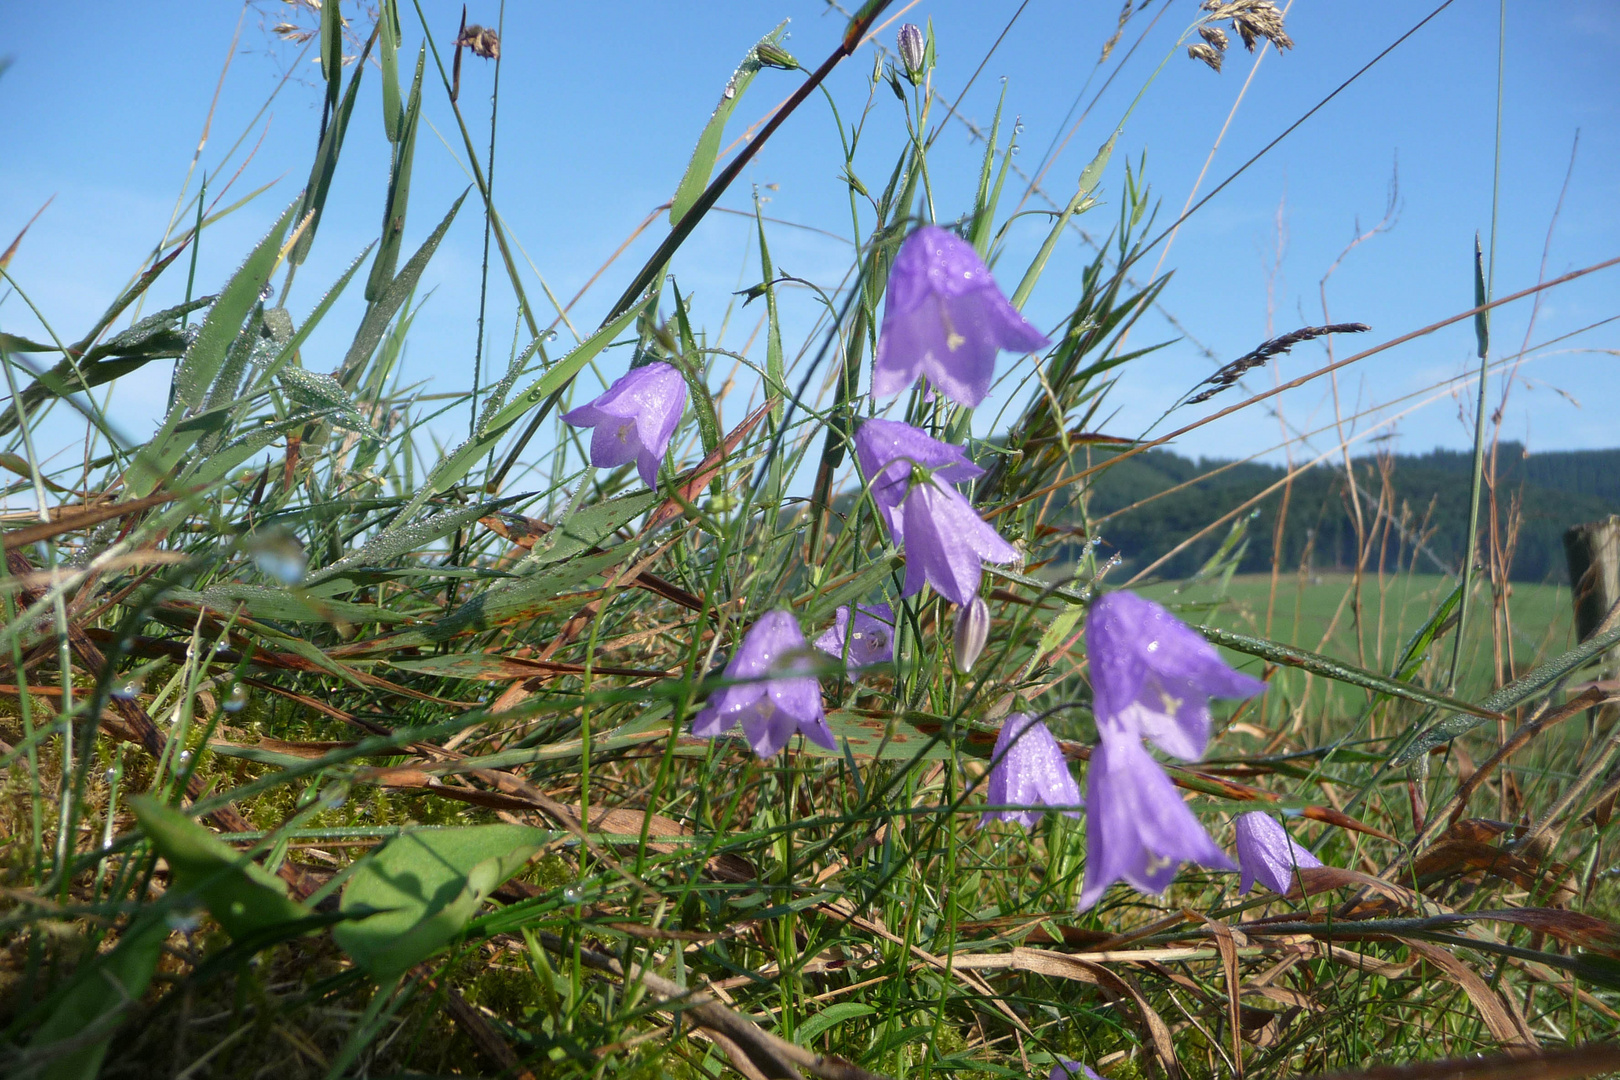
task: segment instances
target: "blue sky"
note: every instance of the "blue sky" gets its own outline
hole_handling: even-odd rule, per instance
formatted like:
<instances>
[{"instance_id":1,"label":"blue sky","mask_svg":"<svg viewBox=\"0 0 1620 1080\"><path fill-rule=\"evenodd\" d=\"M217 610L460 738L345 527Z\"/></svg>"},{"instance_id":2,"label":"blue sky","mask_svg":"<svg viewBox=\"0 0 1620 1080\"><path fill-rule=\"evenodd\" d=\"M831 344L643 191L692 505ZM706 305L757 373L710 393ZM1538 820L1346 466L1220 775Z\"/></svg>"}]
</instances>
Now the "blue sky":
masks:
<instances>
[{"instance_id":1,"label":"blue sky","mask_svg":"<svg viewBox=\"0 0 1620 1080\"><path fill-rule=\"evenodd\" d=\"M1383 218L1392 179L1399 177L1394 226L1349 251L1326 284L1330 317L1374 327L1339 356L1469 308L1473 234L1490 235L1498 37L1497 5L1457 0L1189 219L1163 262L1175 274L1161 301L1187 335L1153 316L1136 334L1137 343L1183 338L1128 369L1110 398L1110 433L1136 436L1215 366L1286 330L1323 321L1319 282L1355 235ZM231 197L273 180L271 191L204 234L197 291L214 290L305 181L319 123L318 68L266 34L280 7L264 1L241 15L231 4L191 4L161 13L109 2L79 5L66 49L60 13L38 4L0 7L4 155L0 162L0 245L54 195L9 268L64 338L77 338L124 285L169 224L226 58L231 57L200 168L232 175L256 143ZM570 298L677 184L698 133L745 49L783 19L791 19L787 46L811 68L833 48L845 21L819 0L689 4L506 5L495 198L519 246L526 290L543 304L535 268L558 297ZM1620 17L1611 0L1508 4L1496 294L1515 291L1549 278L1620 254ZM1181 211L1227 117L1233 117L1199 191L1209 189L1433 9L1431 4L1299 2L1287 14L1295 49L1255 60L1235 45L1220 75L1174 51L1127 122L1086 230L1105 234L1115 217L1124 161L1142 159L1166 224ZM1189 0L1151 4L1132 18L1108 65L1095 63L1119 16L1119 3L1030 0L962 102L961 115L986 128L1005 84L1007 116L1022 119L1020 169L1035 169L1085 85L1082 107L1113 76L1046 175L1045 188L1059 202L1197 13ZM745 211L754 185L767 197L778 271L835 287L850 263L850 208L833 114L819 96L797 112L721 203ZM1344 415L1403 399L1356 422L1358 434L1396 433L1401 450L1469 445L1473 394L1429 389L1474 369L1472 327L1464 323L1341 371L1338 386ZM1503 433L1541 450L1617 445L1619 321L1532 353L1506 404ZM288 305L299 318L379 229L387 165L376 70L368 71L326 217ZM431 294L413 328L402 374L442 392L471 381L483 227L470 201L425 277ZM716 214L678 255L673 272L714 344L741 350L762 308L739 309L731 293L759 279L750 220ZM462 145L431 60L405 247L412 250L468 182ZM1018 5L923 0L903 20L933 23L939 45L935 87L953 101ZM970 205L983 147L936 106L931 176L937 216L950 221ZM1620 313L1620 267L1544 294L1530 339L1533 345ZM1278 418L1257 408L1198 429L1177 443L1184 454L1281 456ZM869 188L881 189L906 137L899 102L882 86L872 101L854 169ZM1072 305L1090 250L1066 237L1025 311L1047 329ZM571 317L582 332L594 327L668 226L659 218L581 301ZM164 405L168 378L155 370L121 384L109 408L123 432L143 439ZM360 313L358 285L303 353L308 368L334 368ZM867 106L873 46L866 46L826 83L847 125ZM1333 423L1331 387L1324 379L1282 397L1283 421L1300 431ZM800 75L766 70L744 96L726 141L789 94ZM1011 225L997 272L1010 291L1049 226L1033 215ZM501 365L513 340L516 307L497 264L491 276L488 350ZM483 154L493 65L468 59L461 102ZM1501 310L1493 322L1493 354L1510 359L1525 339L1531 304ZM815 320L817 302L802 289L781 300L790 356ZM34 337L41 331L19 296L0 298L0 327ZM1277 361L1275 377L1290 379L1325 362L1320 342ZM453 34L461 5L422 0L440 43ZM73 438L72 417L61 409L40 439L57 448ZM145 310L180 298L185 274L171 270ZM413 58L423 29L405 7L405 54ZM1335 446L1331 432L1293 449L1297 459ZM500 4L479 0L468 18L494 24ZM290 64L297 75L253 122ZM1275 375L1260 369L1244 385L1261 390ZM1229 398L1175 413L1193 419ZM1554 222L1578 130L1579 150ZM1024 195L1014 176L1003 206Z\"/></svg>"}]
</instances>

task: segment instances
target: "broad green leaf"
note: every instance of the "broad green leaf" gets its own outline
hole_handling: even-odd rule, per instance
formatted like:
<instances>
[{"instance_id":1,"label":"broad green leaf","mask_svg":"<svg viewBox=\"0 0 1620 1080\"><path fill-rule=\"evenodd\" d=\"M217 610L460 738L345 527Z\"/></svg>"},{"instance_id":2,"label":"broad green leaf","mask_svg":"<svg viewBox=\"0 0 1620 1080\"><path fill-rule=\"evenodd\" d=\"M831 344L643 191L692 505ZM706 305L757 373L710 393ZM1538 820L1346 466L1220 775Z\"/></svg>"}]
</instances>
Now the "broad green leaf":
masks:
<instances>
[{"instance_id":1,"label":"broad green leaf","mask_svg":"<svg viewBox=\"0 0 1620 1080\"><path fill-rule=\"evenodd\" d=\"M1565 676L1592 661L1620 641L1620 625L1594 636L1572 649L1539 666L1520 678L1496 691L1481 702L1479 709L1501 712L1514 708L1539 695ZM1452 715L1436 724L1401 752L1391 763L1395 766L1401 766L1470 730L1485 719L1472 715ZM1466 711L1447 705L1458 713Z\"/></svg>"},{"instance_id":2,"label":"broad green leaf","mask_svg":"<svg viewBox=\"0 0 1620 1080\"><path fill-rule=\"evenodd\" d=\"M330 46L327 39L327 17L323 10L322 39L322 60L325 67L328 47L336 48L337 66L326 72L328 79L328 118L300 207L299 220L309 217L309 222L288 255L288 263L295 268L304 262L312 245L328 195L348 123L357 99L359 84L366 66L373 39L368 41L354 68L347 91L338 106L338 92L341 75L341 28L334 32L339 36L335 46Z\"/></svg>"},{"instance_id":3,"label":"broad green leaf","mask_svg":"<svg viewBox=\"0 0 1620 1080\"><path fill-rule=\"evenodd\" d=\"M559 592L572 587L622 562L639 548L634 544L621 544L604 552L593 555L578 555L554 568L495 587L472 598L451 614L421 633L426 641L443 641L462 634L482 630L527 616L539 606L553 601Z\"/></svg>"},{"instance_id":4,"label":"broad green leaf","mask_svg":"<svg viewBox=\"0 0 1620 1080\"><path fill-rule=\"evenodd\" d=\"M1497 712L1488 705L1478 706L1393 679L1320 654L1270 641L1208 626L1196 626L1197 630L1212 643L1275 663L1298 668L1329 679L1433 707L1473 714L1484 712L1486 718L1493 718Z\"/></svg>"},{"instance_id":5,"label":"broad green leaf","mask_svg":"<svg viewBox=\"0 0 1620 1080\"><path fill-rule=\"evenodd\" d=\"M721 142L725 126L741 97L762 65L757 59L757 43L748 52L725 86L720 100L702 132L671 203L669 218L672 225L678 224L695 203L708 184L721 148ZM778 44L786 26L785 21L763 38L760 43Z\"/></svg>"},{"instance_id":6,"label":"broad green leaf","mask_svg":"<svg viewBox=\"0 0 1620 1080\"><path fill-rule=\"evenodd\" d=\"M346 387L352 386L383 335L389 323L415 289L421 275L456 215L467 194L465 189L439 224L374 303L370 304L336 377Z\"/></svg>"},{"instance_id":7,"label":"broad green leaf","mask_svg":"<svg viewBox=\"0 0 1620 1080\"><path fill-rule=\"evenodd\" d=\"M181 360L174 377L175 410L188 410L201 406L211 388L232 344L236 340L276 267L283 241L294 220L296 206L285 211L226 285L204 319L196 338ZM179 417L171 411L170 430Z\"/></svg>"},{"instance_id":8,"label":"broad green leaf","mask_svg":"<svg viewBox=\"0 0 1620 1080\"><path fill-rule=\"evenodd\" d=\"M281 245L295 213L296 205L287 209L231 279L210 310L196 338L183 356L174 376L175 402L163 424L151 441L137 453L126 474L126 485L132 495L138 497L150 494L195 441L195 434L177 435L175 428L187 412L203 404L229 351L279 261Z\"/></svg>"},{"instance_id":9,"label":"broad green leaf","mask_svg":"<svg viewBox=\"0 0 1620 1080\"><path fill-rule=\"evenodd\" d=\"M661 503L661 497L654 491L644 491L636 494L607 500L585 506L563 520L553 531L535 545L534 564L546 565L568 559L599 545L628 523Z\"/></svg>"},{"instance_id":10,"label":"broad green leaf","mask_svg":"<svg viewBox=\"0 0 1620 1080\"><path fill-rule=\"evenodd\" d=\"M1072 217L1090 208L1095 202L1092 196L1110 157L1116 141L1122 129L1117 129L1081 173L1076 193L1056 220L1044 242L1009 301L1013 307L1021 310L1044 269L1056 244Z\"/></svg>"},{"instance_id":11,"label":"broad green leaf","mask_svg":"<svg viewBox=\"0 0 1620 1080\"><path fill-rule=\"evenodd\" d=\"M143 996L155 971L169 929L160 916L151 913L124 932L115 949L84 964L53 997L55 1003L29 1042L32 1050L43 1051L55 1043L82 1040L96 1032L101 1035L52 1060L37 1076L42 1080L94 1080L99 1074L110 1038L129 1008Z\"/></svg>"},{"instance_id":12,"label":"broad green leaf","mask_svg":"<svg viewBox=\"0 0 1620 1080\"><path fill-rule=\"evenodd\" d=\"M837 608L848 604L870 602L872 595L904 565L897 553L874 561L849 580L812 598L803 608L803 622L812 625L833 618Z\"/></svg>"},{"instance_id":13,"label":"broad green leaf","mask_svg":"<svg viewBox=\"0 0 1620 1080\"><path fill-rule=\"evenodd\" d=\"M402 113L398 77L398 50L401 43L401 32L395 0L382 0L377 29L378 34L382 87L382 113L386 139L391 143L398 143L402 136Z\"/></svg>"},{"instance_id":14,"label":"broad green leaf","mask_svg":"<svg viewBox=\"0 0 1620 1080\"><path fill-rule=\"evenodd\" d=\"M809 1046L814 1039L837 1024L848 1020L875 1014L877 1010L874 1006L859 1002L840 1002L832 1005L815 1014L796 1026L793 1033L795 1041L801 1045Z\"/></svg>"},{"instance_id":15,"label":"broad green leaf","mask_svg":"<svg viewBox=\"0 0 1620 1080\"><path fill-rule=\"evenodd\" d=\"M259 377L255 390L266 388L285 365L291 361L306 340L340 296L374 245L369 243L333 286L322 297L310 314L281 349L278 355L268 363Z\"/></svg>"},{"instance_id":16,"label":"broad green leaf","mask_svg":"<svg viewBox=\"0 0 1620 1080\"><path fill-rule=\"evenodd\" d=\"M812 756L842 758L845 739L856 759L911 760L921 755L920 760L943 760L951 757L951 748L947 742L928 735L902 718L869 716L843 710L835 710L827 714L827 722L839 744L839 750L830 751L805 739L798 746Z\"/></svg>"},{"instance_id":17,"label":"broad green leaf","mask_svg":"<svg viewBox=\"0 0 1620 1080\"><path fill-rule=\"evenodd\" d=\"M382 299L393 279L404 232L418 123L420 115L426 48L425 43L420 49L412 89L403 118L403 136L397 140L386 197L380 245L366 289L366 299L373 302ZM395 108L398 109L397 86Z\"/></svg>"},{"instance_id":18,"label":"broad green leaf","mask_svg":"<svg viewBox=\"0 0 1620 1080\"><path fill-rule=\"evenodd\" d=\"M499 824L470 827L414 830L392 840L359 867L343 892L341 911L356 916L371 908L379 913L333 927L333 939L361 966L378 979L397 975L429 957L459 934L493 890L518 871L551 835L544 830L516 825Z\"/></svg>"},{"instance_id":19,"label":"broad green leaf","mask_svg":"<svg viewBox=\"0 0 1620 1080\"><path fill-rule=\"evenodd\" d=\"M270 423L235 440L215 452L196 460L189 471L183 474L180 483L184 486L214 483L241 465L255 457L274 442L310 423L329 417L329 410L317 410L298 414L287 419Z\"/></svg>"},{"instance_id":20,"label":"broad green leaf","mask_svg":"<svg viewBox=\"0 0 1620 1080\"><path fill-rule=\"evenodd\" d=\"M229 847L203 826L178 811L145 795L132 796L129 801L143 832L171 868L171 889L194 894L233 938L310 916L309 909L285 896L285 884L261 866Z\"/></svg>"},{"instance_id":21,"label":"broad green leaf","mask_svg":"<svg viewBox=\"0 0 1620 1080\"><path fill-rule=\"evenodd\" d=\"M413 524L387 528L373 536L358 548L308 576L307 583L314 584L333 576L348 568L374 565L419 549L442 538L521 497L517 496L493 500L441 511Z\"/></svg>"},{"instance_id":22,"label":"broad green leaf","mask_svg":"<svg viewBox=\"0 0 1620 1080\"><path fill-rule=\"evenodd\" d=\"M1010 166L1013 152L1010 146L1003 154L1002 166L997 176L993 191L991 187L991 174L998 145L999 127L1007 86L1004 81L986 145L972 219L967 238L981 259L988 257L995 211L1006 175Z\"/></svg>"},{"instance_id":23,"label":"broad green leaf","mask_svg":"<svg viewBox=\"0 0 1620 1080\"><path fill-rule=\"evenodd\" d=\"M173 587L166 594L166 598L183 603L194 603L226 614L243 607L252 619L286 622L307 622L364 624L369 623L395 624L414 622L413 618L390 608L371 604L359 604L310 596L304 590L235 583L210 587L200 592Z\"/></svg>"},{"instance_id":24,"label":"broad green leaf","mask_svg":"<svg viewBox=\"0 0 1620 1080\"><path fill-rule=\"evenodd\" d=\"M332 376L289 365L280 372L278 378L290 396L308 406L329 410L333 425L347 428L374 440L382 439L344 389Z\"/></svg>"},{"instance_id":25,"label":"broad green leaf","mask_svg":"<svg viewBox=\"0 0 1620 1080\"><path fill-rule=\"evenodd\" d=\"M1409 640L1395 669L1394 677L1406 681L1416 676L1423 664L1431 647L1456 609L1462 594L1462 587L1460 581L1425 623Z\"/></svg>"},{"instance_id":26,"label":"broad green leaf","mask_svg":"<svg viewBox=\"0 0 1620 1080\"><path fill-rule=\"evenodd\" d=\"M1043 656L1055 649L1071 635L1083 611L1082 607L1070 605L1066 607L1057 614L1048 625L1038 642L1035 651L1037 657Z\"/></svg>"}]
</instances>

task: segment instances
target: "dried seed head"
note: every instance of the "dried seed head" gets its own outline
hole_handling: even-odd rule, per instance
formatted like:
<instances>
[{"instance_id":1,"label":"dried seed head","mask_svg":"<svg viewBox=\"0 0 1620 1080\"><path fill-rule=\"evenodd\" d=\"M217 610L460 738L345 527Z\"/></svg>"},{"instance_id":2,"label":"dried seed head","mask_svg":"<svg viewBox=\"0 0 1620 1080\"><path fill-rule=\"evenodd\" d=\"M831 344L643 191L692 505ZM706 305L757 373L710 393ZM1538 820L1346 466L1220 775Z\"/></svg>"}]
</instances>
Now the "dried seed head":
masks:
<instances>
[{"instance_id":1,"label":"dried seed head","mask_svg":"<svg viewBox=\"0 0 1620 1080\"><path fill-rule=\"evenodd\" d=\"M916 24L906 23L899 27L897 45L898 53L908 78L914 81L923 74L926 55L926 44L921 30Z\"/></svg>"},{"instance_id":2,"label":"dried seed head","mask_svg":"<svg viewBox=\"0 0 1620 1080\"><path fill-rule=\"evenodd\" d=\"M1229 19L1249 51L1254 51L1257 40L1268 40L1280 50L1291 48L1294 42L1285 34L1283 14L1271 0L1205 0L1201 7L1210 13L1208 23Z\"/></svg>"},{"instance_id":3,"label":"dried seed head","mask_svg":"<svg viewBox=\"0 0 1620 1080\"><path fill-rule=\"evenodd\" d=\"M1189 46L1188 51L1189 57L1204 62L1216 72L1220 72L1222 64L1223 54L1218 50L1203 42L1199 42Z\"/></svg>"},{"instance_id":4,"label":"dried seed head","mask_svg":"<svg viewBox=\"0 0 1620 1080\"><path fill-rule=\"evenodd\" d=\"M469 23L455 41L455 45L459 47L464 46L481 58L498 60L500 56L500 40L496 30Z\"/></svg>"},{"instance_id":5,"label":"dried seed head","mask_svg":"<svg viewBox=\"0 0 1620 1080\"><path fill-rule=\"evenodd\" d=\"M1223 51L1229 46L1229 39L1223 30L1213 25L1205 24L1199 28L1199 34L1208 44L1217 50Z\"/></svg>"}]
</instances>

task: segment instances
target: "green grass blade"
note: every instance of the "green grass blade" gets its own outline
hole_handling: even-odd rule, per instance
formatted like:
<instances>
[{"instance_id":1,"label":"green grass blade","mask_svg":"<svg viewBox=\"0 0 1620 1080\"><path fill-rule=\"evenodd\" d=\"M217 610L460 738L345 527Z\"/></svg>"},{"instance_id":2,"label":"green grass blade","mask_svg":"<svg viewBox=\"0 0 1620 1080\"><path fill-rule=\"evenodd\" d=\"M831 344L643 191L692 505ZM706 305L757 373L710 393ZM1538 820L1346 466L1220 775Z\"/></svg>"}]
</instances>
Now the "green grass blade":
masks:
<instances>
[{"instance_id":1,"label":"green grass blade","mask_svg":"<svg viewBox=\"0 0 1620 1080\"><path fill-rule=\"evenodd\" d=\"M720 100L703 130L671 202L669 217L671 225L677 225L695 203L708 184L720 151L725 126L750 83L762 66L757 56L758 44L778 44L786 27L784 21L747 51L743 60L727 82Z\"/></svg>"}]
</instances>

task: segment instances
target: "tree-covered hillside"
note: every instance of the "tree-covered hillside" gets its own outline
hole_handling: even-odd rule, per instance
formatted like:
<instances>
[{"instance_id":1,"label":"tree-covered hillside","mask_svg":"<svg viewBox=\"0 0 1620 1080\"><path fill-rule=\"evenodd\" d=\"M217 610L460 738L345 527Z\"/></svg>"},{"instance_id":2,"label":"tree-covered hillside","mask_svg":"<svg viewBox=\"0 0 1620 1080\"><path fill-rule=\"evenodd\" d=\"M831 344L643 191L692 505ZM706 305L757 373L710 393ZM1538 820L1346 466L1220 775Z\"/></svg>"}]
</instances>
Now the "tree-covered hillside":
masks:
<instances>
[{"instance_id":1,"label":"tree-covered hillside","mask_svg":"<svg viewBox=\"0 0 1620 1080\"><path fill-rule=\"evenodd\" d=\"M1095 534L1132 567L1148 566L1191 536L1234 511L1243 528L1240 572L1270 569L1285 493L1287 508L1280 539L1281 563L1286 568L1343 569L1355 565L1359 544L1351 492L1343 461L1302 470L1289 481L1284 466L1188 459L1169 451L1155 450L1126 459L1098 474L1088 493ZM1518 443L1502 443L1496 456L1497 535L1512 545L1511 577L1522 582L1565 579L1562 533L1571 525L1620 512L1620 449L1530 454ZM1458 569L1466 542L1471 453L1437 450L1426 454L1352 459L1363 530L1370 535L1380 519L1389 525L1387 544L1380 529L1368 563L1429 571ZM1223 523L1166 560L1155 572L1162 577L1192 575L1228 539L1229 527Z\"/></svg>"}]
</instances>

